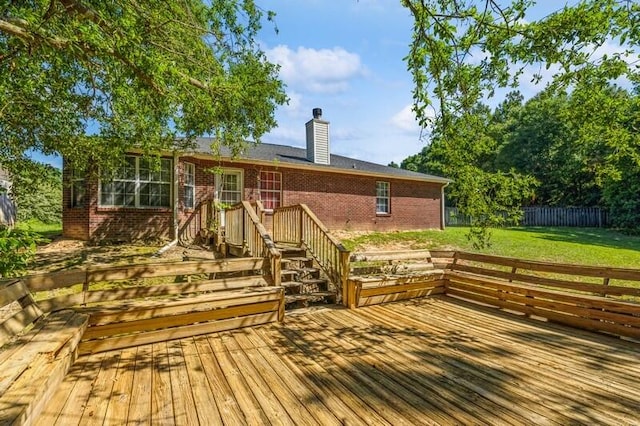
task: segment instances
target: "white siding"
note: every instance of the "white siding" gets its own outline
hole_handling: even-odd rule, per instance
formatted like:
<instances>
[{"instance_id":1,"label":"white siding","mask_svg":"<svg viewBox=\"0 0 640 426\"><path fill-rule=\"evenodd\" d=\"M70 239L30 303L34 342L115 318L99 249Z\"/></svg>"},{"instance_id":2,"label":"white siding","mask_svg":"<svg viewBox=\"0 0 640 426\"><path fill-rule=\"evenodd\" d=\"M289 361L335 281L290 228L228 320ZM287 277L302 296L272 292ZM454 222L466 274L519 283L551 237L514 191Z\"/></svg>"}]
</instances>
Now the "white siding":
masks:
<instances>
[{"instance_id":1,"label":"white siding","mask_svg":"<svg viewBox=\"0 0 640 426\"><path fill-rule=\"evenodd\" d=\"M306 123L307 159L317 164L329 164L330 160L329 122L317 119L313 119Z\"/></svg>"}]
</instances>

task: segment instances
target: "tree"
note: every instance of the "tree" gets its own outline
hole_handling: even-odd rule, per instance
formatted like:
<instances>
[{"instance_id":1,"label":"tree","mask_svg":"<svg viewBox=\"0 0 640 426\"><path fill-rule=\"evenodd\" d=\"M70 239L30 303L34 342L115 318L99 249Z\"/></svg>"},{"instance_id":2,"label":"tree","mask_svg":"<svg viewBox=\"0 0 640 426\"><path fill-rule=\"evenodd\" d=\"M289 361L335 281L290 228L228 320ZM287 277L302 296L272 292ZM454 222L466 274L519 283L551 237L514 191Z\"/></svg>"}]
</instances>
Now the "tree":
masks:
<instances>
[{"instance_id":1,"label":"tree","mask_svg":"<svg viewBox=\"0 0 640 426\"><path fill-rule=\"evenodd\" d=\"M640 5L635 2L612 0L583 0L572 6L566 6L538 20L530 20L526 14L536 2L531 0L516 0L505 6L494 0L483 2L468 0L402 0L403 5L409 9L414 18L413 39L406 60L414 81L414 110L422 126L434 125L429 110L434 103L438 112L435 122L440 138L446 140L442 163L456 163L456 158L464 154L467 145L459 146L467 137L476 142L481 140L459 124L473 121L474 110L482 99L495 93L496 88L518 86L520 79L527 67L539 67L531 79L535 82L542 80L541 69L558 68L550 81L548 90L553 93L561 92L583 81L606 82L623 77L631 81L639 81L638 70L633 59L628 58L640 41ZM463 208L470 211L476 208L469 203L487 204L490 200L480 199L470 192L458 196ZM605 43L613 40L628 49L607 55L598 53ZM463 173L471 181L493 177L476 171L476 175ZM474 191L474 186L460 183L459 190Z\"/></svg>"},{"instance_id":2,"label":"tree","mask_svg":"<svg viewBox=\"0 0 640 426\"><path fill-rule=\"evenodd\" d=\"M33 163L28 166L23 166L21 173L15 175L13 179L12 194L12 198L16 201L18 221L25 221L31 219L35 219L44 223L60 223L62 219L62 174L60 170L46 164L37 163Z\"/></svg>"},{"instance_id":3,"label":"tree","mask_svg":"<svg viewBox=\"0 0 640 426\"><path fill-rule=\"evenodd\" d=\"M266 14L251 0L151 0L142 2L135 0L34 0L0 2L0 163L16 174L15 166L33 150L62 155L75 167L82 168L90 161L106 168L114 168L126 150L134 148L148 154L173 149L176 136L183 136L186 144L196 136L207 134L214 135L218 145L228 145L235 154L242 150L246 140L257 140L275 125L274 114L276 106L286 101L282 83L277 76L277 67L268 62L255 39ZM266 19L273 19L273 13L267 12ZM89 133L101 137L86 137Z\"/></svg>"}]
</instances>

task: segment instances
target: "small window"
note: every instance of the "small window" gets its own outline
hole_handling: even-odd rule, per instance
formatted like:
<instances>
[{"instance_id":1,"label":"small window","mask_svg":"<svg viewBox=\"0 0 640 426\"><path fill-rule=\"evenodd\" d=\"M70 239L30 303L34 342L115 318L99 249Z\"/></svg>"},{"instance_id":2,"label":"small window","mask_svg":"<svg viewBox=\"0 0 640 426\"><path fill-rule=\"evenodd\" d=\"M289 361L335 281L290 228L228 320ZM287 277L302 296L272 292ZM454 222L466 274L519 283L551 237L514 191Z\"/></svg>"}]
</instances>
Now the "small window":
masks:
<instances>
[{"instance_id":1,"label":"small window","mask_svg":"<svg viewBox=\"0 0 640 426\"><path fill-rule=\"evenodd\" d=\"M260 191L260 198L266 210L272 210L281 206L282 194L282 175L280 172L262 171L260 175L259 187Z\"/></svg>"},{"instance_id":2,"label":"small window","mask_svg":"<svg viewBox=\"0 0 640 426\"><path fill-rule=\"evenodd\" d=\"M185 208L192 209L195 207L195 165L191 163L184 162L184 204Z\"/></svg>"},{"instance_id":3,"label":"small window","mask_svg":"<svg viewBox=\"0 0 640 426\"><path fill-rule=\"evenodd\" d=\"M389 182L379 181L376 184L376 214L390 214L390 186Z\"/></svg>"},{"instance_id":4,"label":"small window","mask_svg":"<svg viewBox=\"0 0 640 426\"><path fill-rule=\"evenodd\" d=\"M71 207L81 207L85 205L86 191L85 178L77 170L73 169L71 176Z\"/></svg>"}]
</instances>

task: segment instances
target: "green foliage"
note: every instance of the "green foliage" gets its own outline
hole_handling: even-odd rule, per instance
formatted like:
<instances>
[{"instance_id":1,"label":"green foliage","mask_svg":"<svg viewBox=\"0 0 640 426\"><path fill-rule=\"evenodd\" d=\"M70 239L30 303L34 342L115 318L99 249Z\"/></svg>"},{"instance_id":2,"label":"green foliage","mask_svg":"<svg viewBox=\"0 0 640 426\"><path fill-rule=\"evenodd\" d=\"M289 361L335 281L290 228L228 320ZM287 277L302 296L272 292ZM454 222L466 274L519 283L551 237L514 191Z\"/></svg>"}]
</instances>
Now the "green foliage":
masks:
<instances>
[{"instance_id":1,"label":"green foliage","mask_svg":"<svg viewBox=\"0 0 640 426\"><path fill-rule=\"evenodd\" d=\"M611 81L620 78L640 82L634 51L640 43L640 4L613 0L584 0L556 11L536 21L526 16L536 1L518 0L505 5L495 1L473 2L458 0L403 1L414 17L413 39L406 60L414 81L414 108L421 125L433 128L431 144L420 153L403 161L402 167L412 170L439 173L455 180L449 194L462 213L473 216L476 221L469 235L478 246L484 245L489 235L487 228L502 220L500 216L512 217L513 208L523 201L591 205L599 202L609 183L618 182L625 173L637 170L639 156L637 98L632 102L625 92L611 85ZM493 113L479 103L500 88L517 86L526 67L552 68L557 69L543 95L523 106L521 96L513 94ZM623 46L618 53L604 55L597 51L610 40ZM543 77L536 72L531 80L538 83ZM539 183L536 199L531 189ZM434 106L437 112L435 120L430 113Z\"/></svg>"},{"instance_id":2,"label":"green foliage","mask_svg":"<svg viewBox=\"0 0 640 426\"><path fill-rule=\"evenodd\" d=\"M207 134L215 136L218 144L229 146L235 154L243 149L246 140L258 141L263 134L275 126L274 113L276 106L286 101L283 86L277 75L277 67L267 61L256 40L263 19L273 20L273 13L265 13L251 0L223 0L211 2L198 0L120 0L107 2L99 0L36 0L0 3L0 152L0 161L15 175L20 171L16 165L32 150L63 155L75 168L84 168L89 163L113 170L120 162L125 151L135 148L145 153L172 151L176 136L184 136L186 145L196 136ZM88 132L101 137L87 137Z\"/></svg>"},{"instance_id":3,"label":"green foliage","mask_svg":"<svg viewBox=\"0 0 640 426\"><path fill-rule=\"evenodd\" d=\"M26 221L34 219L46 224L60 223L62 218L62 175L60 170L47 165L31 162L22 162L20 173L13 175L13 183L12 192L17 206L18 222Z\"/></svg>"},{"instance_id":4,"label":"green foliage","mask_svg":"<svg viewBox=\"0 0 640 426\"><path fill-rule=\"evenodd\" d=\"M596 52L609 40L615 40L631 51L640 44L640 5L636 2L622 2L615 0L583 0L571 6L567 5L538 20L532 20L527 14L537 2L532 0L518 0L504 4L493 0L484 2L456 0L403 0L402 4L410 10L414 19L413 40L406 60L415 82L414 97L416 114L424 125L430 124L427 108L435 102L443 125L447 126L450 118L473 109L484 96L492 96L498 87L516 87L526 67L532 66L549 69L552 65L560 69L550 82L553 89L560 89L586 79L612 80L620 77L637 78L638 71L633 60L628 60L624 51L603 56ZM539 72L531 77L535 83L543 78Z\"/></svg>"},{"instance_id":5,"label":"green foliage","mask_svg":"<svg viewBox=\"0 0 640 426\"><path fill-rule=\"evenodd\" d=\"M12 229L4 226L0 226L0 278L9 278L22 275L27 271L29 264L35 256L37 244L44 241L37 233L25 230Z\"/></svg>"},{"instance_id":6,"label":"green foliage","mask_svg":"<svg viewBox=\"0 0 640 426\"><path fill-rule=\"evenodd\" d=\"M401 162L404 168L413 167L415 171L439 173L454 180L448 188L448 198L451 203L456 205L461 213L472 218L472 226L469 231L468 237L478 249L490 244L491 228L517 223L520 218L522 204L531 199L536 182L532 177L518 173L513 170L503 171L493 170L497 146L496 138L492 134L492 115L488 108L479 105L472 113L456 117L452 121L453 125L446 128L436 127L432 135L432 143L420 153Z\"/></svg>"}]
</instances>

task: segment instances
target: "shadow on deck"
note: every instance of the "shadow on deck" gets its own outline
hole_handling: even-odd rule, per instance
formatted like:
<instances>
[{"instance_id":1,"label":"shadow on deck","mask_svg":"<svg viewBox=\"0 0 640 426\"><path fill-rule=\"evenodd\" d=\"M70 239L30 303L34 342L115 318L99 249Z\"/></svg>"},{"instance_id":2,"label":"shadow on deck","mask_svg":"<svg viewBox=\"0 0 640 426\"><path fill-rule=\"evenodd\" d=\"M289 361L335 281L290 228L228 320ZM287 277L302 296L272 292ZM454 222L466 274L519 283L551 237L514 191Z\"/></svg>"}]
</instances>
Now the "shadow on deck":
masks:
<instances>
[{"instance_id":1,"label":"shadow on deck","mask_svg":"<svg viewBox=\"0 0 640 426\"><path fill-rule=\"evenodd\" d=\"M41 424L132 423L207 424L552 424L638 424L637 409L640 405L638 344L500 312L444 296L353 309L327 308L292 317L283 324L272 324L80 357L36 423Z\"/></svg>"}]
</instances>

